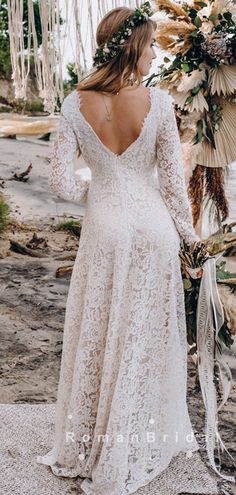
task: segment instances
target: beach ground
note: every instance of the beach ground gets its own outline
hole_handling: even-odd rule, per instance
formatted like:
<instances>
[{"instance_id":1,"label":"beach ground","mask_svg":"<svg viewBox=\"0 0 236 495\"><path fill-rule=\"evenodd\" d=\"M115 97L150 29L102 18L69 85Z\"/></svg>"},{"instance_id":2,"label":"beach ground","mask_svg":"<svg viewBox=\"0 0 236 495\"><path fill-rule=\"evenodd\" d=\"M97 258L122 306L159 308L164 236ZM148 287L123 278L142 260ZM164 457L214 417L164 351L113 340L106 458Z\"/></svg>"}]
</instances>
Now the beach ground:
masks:
<instances>
[{"instance_id":1,"label":"beach ground","mask_svg":"<svg viewBox=\"0 0 236 495\"><path fill-rule=\"evenodd\" d=\"M50 191L47 182L50 155L52 144L34 139L13 139L1 138L0 175L0 186L11 207L11 221L7 230L0 235L0 290L1 306L0 325L1 343L0 404L53 404L56 400L60 366L66 299L70 281L70 275L58 278L56 272L58 268L72 266L79 246L79 238L71 233L59 231L57 227L60 222L71 218L83 220L84 206L64 201ZM236 422L236 349L234 344L233 350L225 352L225 358L230 366L233 378L233 383L230 397L219 415L219 428L223 439L232 456L236 457L236 444L235 440ZM203 431L204 419L204 407L200 390L195 381L195 365L189 355L188 362L188 405L194 429L199 432ZM43 239L33 256L14 251L14 245L26 246L32 239L34 234ZM23 172L32 162L32 168L27 183L9 179L15 173ZM228 474L232 474L232 463L226 454L222 454L222 466ZM236 260L233 258L226 261L236 270ZM79 166L84 167L84 162L80 161Z\"/></svg>"}]
</instances>

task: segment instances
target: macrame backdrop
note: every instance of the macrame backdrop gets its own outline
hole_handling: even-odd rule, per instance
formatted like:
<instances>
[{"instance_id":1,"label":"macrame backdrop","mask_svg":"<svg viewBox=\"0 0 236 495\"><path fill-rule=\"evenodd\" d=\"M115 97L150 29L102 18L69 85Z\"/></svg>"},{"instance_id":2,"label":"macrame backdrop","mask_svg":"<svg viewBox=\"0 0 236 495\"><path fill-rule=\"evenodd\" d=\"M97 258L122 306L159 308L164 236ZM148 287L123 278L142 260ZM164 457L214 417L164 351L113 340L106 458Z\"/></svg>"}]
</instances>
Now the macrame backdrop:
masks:
<instances>
[{"instance_id":1,"label":"macrame backdrop","mask_svg":"<svg viewBox=\"0 0 236 495\"><path fill-rule=\"evenodd\" d=\"M140 5L141 1L133 0L39 0L40 14L42 29L42 45L39 49L35 26L33 0L28 0L29 24L27 51L24 49L23 28L23 0L8 0L9 33L12 69L12 76L16 98L27 99L27 86L30 69L30 55L34 56L36 77L40 96L44 103L44 110L50 113L54 112L58 97L61 103L64 97L62 69L63 53L63 41L70 31L71 38L75 40L74 55L75 71L79 78L91 68L91 63L87 62L91 59L96 46L95 34L97 25L106 12L113 8L120 6L128 6L133 8ZM62 25L60 25L60 14L63 19L63 38L62 35ZM61 11L62 6L66 6L66 13Z\"/></svg>"}]
</instances>

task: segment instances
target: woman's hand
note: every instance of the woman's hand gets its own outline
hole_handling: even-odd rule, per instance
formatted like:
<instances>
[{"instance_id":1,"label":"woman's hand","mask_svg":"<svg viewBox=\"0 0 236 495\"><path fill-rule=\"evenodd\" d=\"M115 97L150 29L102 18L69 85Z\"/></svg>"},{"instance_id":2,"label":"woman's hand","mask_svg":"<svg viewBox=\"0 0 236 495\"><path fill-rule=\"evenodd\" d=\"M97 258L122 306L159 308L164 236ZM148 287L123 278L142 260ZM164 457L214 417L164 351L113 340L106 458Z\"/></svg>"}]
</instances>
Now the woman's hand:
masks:
<instances>
[{"instance_id":1,"label":"woman's hand","mask_svg":"<svg viewBox=\"0 0 236 495\"><path fill-rule=\"evenodd\" d=\"M195 268L191 268L186 265L185 264L184 270L187 278L197 279L202 277L203 271L202 267Z\"/></svg>"}]
</instances>

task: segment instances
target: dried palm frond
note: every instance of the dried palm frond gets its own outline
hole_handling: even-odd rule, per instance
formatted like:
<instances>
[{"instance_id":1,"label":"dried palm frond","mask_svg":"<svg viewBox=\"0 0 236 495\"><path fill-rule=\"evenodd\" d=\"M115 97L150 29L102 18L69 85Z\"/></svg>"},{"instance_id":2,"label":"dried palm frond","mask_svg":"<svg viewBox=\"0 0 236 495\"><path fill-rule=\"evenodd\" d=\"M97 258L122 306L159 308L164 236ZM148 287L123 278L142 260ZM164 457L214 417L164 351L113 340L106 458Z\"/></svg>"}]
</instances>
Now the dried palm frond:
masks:
<instances>
[{"instance_id":1,"label":"dried palm frond","mask_svg":"<svg viewBox=\"0 0 236 495\"><path fill-rule=\"evenodd\" d=\"M197 111L198 112L203 112L205 108L208 112L209 108L208 104L207 102L202 92L203 91L199 91L193 98L192 102L189 103L184 106L191 112Z\"/></svg>"},{"instance_id":2,"label":"dried palm frond","mask_svg":"<svg viewBox=\"0 0 236 495\"><path fill-rule=\"evenodd\" d=\"M174 17L178 17L180 18L182 17L190 19L185 11L180 5L170 0L155 0L156 6L158 11L164 11L169 14L170 14Z\"/></svg>"},{"instance_id":3,"label":"dried palm frond","mask_svg":"<svg viewBox=\"0 0 236 495\"><path fill-rule=\"evenodd\" d=\"M182 92L178 92L175 87L172 90L171 88L171 93L178 108L184 110L185 108L186 99L191 96L191 93L189 92L184 93Z\"/></svg>"},{"instance_id":4,"label":"dried palm frond","mask_svg":"<svg viewBox=\"0 0 236 495\"><path fill-rule=\"evenodd\" d=\"M224 95L234 94L236 90L236 66L232 66L223 64L216 67L218 68L213 68L209 70L209 83L211 87L211 94Z\"/></svg>"},{"instance_id":5,"label":"dried palm frond","mask_svg":"<svg viewBox=\"0 0 236 495\"><path fill-rule=\"evenodd\" d=\"M206 76L206 71L205 69L201 70L197 70L199 69L193 71L190 75L186 74L183 75L181 80L178 86L177 87L177 91L185 92L185 93L197 86L205 80Z\"/></svg>"},{"instance_id":6,"label":"dried palm frond","mask_svg":"<svg viewBox=\"0 0 236 495\"><path fill-rule=\"evenodd\" d=\"M202 142L202 147L198 154L197 159L199 164L204 165L208 167L224 167L236 160L236 117L235 104L230 103L222 99L220 103L222 106L222 118L219 129L214 133L215 149L211 144L206 141Z\"/></svg>"}]
</instances>

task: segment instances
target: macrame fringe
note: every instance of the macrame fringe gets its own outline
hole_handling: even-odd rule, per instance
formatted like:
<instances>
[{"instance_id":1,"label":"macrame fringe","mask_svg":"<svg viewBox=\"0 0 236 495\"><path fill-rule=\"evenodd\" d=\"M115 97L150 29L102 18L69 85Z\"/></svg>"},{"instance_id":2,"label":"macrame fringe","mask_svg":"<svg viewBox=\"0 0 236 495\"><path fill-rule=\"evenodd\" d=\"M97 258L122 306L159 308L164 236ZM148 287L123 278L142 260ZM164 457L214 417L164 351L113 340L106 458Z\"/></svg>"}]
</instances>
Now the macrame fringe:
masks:
<instances>
[{"instance_id":1,"label":"macrame fringe","mask_svg":"<svg viewBox=\"0 0 236 495\"><path fill-rule=\"evenodd\" d=\"M24 0L7 0L8 8L9 33L13 83L15 90L15 97L27 100L27 87L30 70L30 56L34 56L36 79L40 96L43 100L44 110L53 114L58 100L62 102L64 98L62 69L63 65L63 50L64 42L62 37L60 20L63 16L64 40L67 36L69 25L71 38L75 40L75 46L72 47L73 59L78 80L87 73L91 64L87 61L91 59L96 47L96 26L104 15L111 9L121 5L118 0L71 0L71 2L64 2L60 0L39 0L39 7L42 30L42 45L39 49L35 25L34 6L33 0L28 0L28 40L27 49L24 48L23 15ZM123 0L122 5L133 8L141 6L142 0ZM65 13L61 14L61 6L65 6ZM94 11L97 11L97 19L94 18ZM87 16L82 15L86 10Z\"/></svg>"}]
</instances>

